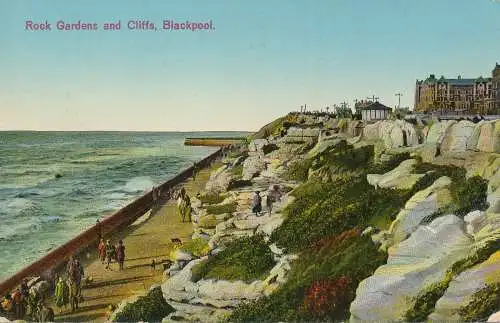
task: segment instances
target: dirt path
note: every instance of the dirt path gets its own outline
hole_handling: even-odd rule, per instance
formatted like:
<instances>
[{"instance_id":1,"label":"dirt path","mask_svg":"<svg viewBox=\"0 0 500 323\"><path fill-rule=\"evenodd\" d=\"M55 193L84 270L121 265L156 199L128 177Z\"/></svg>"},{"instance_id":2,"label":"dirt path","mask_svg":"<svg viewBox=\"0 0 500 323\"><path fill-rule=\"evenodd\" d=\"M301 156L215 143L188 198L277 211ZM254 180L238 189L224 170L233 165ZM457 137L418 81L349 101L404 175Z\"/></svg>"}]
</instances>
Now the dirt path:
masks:
<instances>
[{"instance_id":1,"label":"dirt path","mask_svg":"<svg viewBox=\"0 0 500 323\"><path fill-rule=\"evenodd\" d=\"M83 288L84 301L74 313L64 310L61 315L58 308L52 305L56 314L56 321L84 321L105 322L108 304L119 304L124 299L139 294L145 294L153 284L157 284L162 282L163 265L158 263L168 259L169 253L172 247L171 238L180 238L183 242L189 240L192 233L192 223L182 223L178 214L176 202L170 201L164 205L151 217L143 223L126 229L109 238L114 245L121 238L126 248L125 269L119 272L118 263L112 263L110 270L106 268L93 254L85 266L85 275L93 278L93 282ZM201 170L195 181L191 179L183 184L190 196L194 196L203 189L213 169L219 166L214 164L211 168ZM157 264L156 269L151 268L153 258Z\"/></svg>"}]
</instances>

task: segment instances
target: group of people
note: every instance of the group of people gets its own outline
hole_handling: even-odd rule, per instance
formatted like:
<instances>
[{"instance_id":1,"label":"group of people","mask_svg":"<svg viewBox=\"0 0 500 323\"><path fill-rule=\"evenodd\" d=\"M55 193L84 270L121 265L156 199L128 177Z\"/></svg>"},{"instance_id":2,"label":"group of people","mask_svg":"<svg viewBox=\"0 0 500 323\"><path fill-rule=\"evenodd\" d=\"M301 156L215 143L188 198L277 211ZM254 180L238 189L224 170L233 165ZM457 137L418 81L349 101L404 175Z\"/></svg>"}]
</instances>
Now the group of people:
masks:
<instances>
[{"instance_id":1,"label":"group of people","mask_svg":"<svg viewBox=\"0 0 500 323\"><path fill-rule=\"evenodd\" d=\"M76 257L71 256L68 261L66 269L67 278L60 277L56 279L55 289L51 290L48 284L47 289L41 288L29 288L27 280L23 280L18 288L11 294L5 295L1 303L1 309L4 315L13 319L34 321L39 322L54 322L54 312L52 308L46 305L46 297L54 290L54 297L55 305L59 307L60 312L70 304L72 312L78 309L78 304L83 299L81 291L82 281L84 274L83 266Z\"/></svg>"},{"instance_id":2,"label":"group of people","mask_svg":"<svg viewBox=\"0 0 500 323\"><path fill-rule=\"evenodd\" d=\"M116 246L111 244L109 238L104 244L104 239L101 238L98 247L98 251L99 259L101 260L102 264L106 264L106 269L110 269L110 264L114 259L119 265L119 269L122 270L124 269L125 251L125 247L121 239Z\"/></svg>"},{"instance_id":3,"label":"group of people","mask_svg":"<svg viewBox=\"0 0 500 323\"><path fill-rule=\"evenodd\" d=\"M191 216L192 210L191 201L189 196L184 188L182 188L179 193L177 199L177 201L179 213L181 217L181 221L184 222L187 220L187 222L191 222Z\"/></svg>"},{"instance_id":4,"label":"group of people","mask_svg":"<svg viewBox=\"0 0 500 323\"><path fill-rule=\"evenodd\" d=\"M281 199L282 194L281 193L278 185L273 185L269 190L267 194L266 200L266 204L269 214L271 214L273 205L275 202L279 202ZM262 211L262 198L260 194L260 191L256 191L251 203L252 212L256 216L260 216Z\"/></svg>"}]
</instances>

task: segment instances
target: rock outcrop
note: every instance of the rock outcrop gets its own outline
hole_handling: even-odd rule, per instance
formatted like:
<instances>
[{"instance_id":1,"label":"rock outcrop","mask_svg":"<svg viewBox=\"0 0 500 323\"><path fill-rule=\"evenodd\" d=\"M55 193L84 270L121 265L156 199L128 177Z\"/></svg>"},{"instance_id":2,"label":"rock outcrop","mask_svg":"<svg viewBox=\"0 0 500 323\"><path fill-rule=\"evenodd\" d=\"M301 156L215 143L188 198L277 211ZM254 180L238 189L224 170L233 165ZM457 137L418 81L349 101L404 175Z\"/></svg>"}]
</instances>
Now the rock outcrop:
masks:
<instances>
[{"instance_id":1,"label":"rock outcrop","mask_svg":"<svg viewBox=\"0 0 500 323\"><path fill-rule=\"evenodd\" d=\"M387 264L380 267L375 271L374 275L361 282L357 288L355 300L351 304L351 322L372 321L395 321L404 320L404 315L406 311L413 307L413 300L425 287L442 280L446 271L456 260L465 257L473 240L462 230L463 220L453 215L448 215L437 218L429 226L421 226L406 240L389 249L389 255Z\"/></svg>"}]
</instances>

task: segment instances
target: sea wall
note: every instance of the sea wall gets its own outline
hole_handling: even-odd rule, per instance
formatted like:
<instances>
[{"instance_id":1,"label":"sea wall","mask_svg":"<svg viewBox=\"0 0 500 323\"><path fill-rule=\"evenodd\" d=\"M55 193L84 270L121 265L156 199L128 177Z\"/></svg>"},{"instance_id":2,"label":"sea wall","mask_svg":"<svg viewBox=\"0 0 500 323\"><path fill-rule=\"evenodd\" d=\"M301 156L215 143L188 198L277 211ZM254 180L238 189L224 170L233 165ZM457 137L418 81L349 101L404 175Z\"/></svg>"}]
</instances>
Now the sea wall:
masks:
<instances>
[{"instance_id":1,"label":"sea wall","mask_svg":"<svg viewBox=\"0 0 500 323\"><path fill-rule=\"evenodd\" d=\"M25 278L39 275L46 271L56 267L64 263L70 255L77 254L97 242L99 234L106 235L130 224L149 210L153 204L152 192L151 191L143 195L97 224L96 224L85 230L72 239L56 249L53 250L35 262L22 269L12 276L0 283L0 294L2 295L8 292L21 282ZM193 165L180 173L171 179L160 185L161 191L165 192L169 189L177 185L192 176L193 170ZM220 149L198 162L198 167L206 167L221 155L222 150Z\"/></svg>"}]
</instances>

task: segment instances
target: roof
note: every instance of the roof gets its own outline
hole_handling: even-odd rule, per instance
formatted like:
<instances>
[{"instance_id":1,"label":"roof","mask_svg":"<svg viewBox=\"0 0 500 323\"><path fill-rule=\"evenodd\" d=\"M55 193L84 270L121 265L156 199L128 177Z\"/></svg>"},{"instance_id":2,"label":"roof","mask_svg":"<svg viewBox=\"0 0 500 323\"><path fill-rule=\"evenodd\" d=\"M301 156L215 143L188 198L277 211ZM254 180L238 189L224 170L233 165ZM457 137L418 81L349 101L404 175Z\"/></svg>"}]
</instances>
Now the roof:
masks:
<instances>
[{"instance_id":1,"label":"roof","mask_svg":"<svg viewBox=\"0 0 500 323\"><path fill-rule=\"evenodd\" d=\"M392 110L392 109L378 102L375 102L360 108L362 110Z\"/></svg>"}]
</instances>

